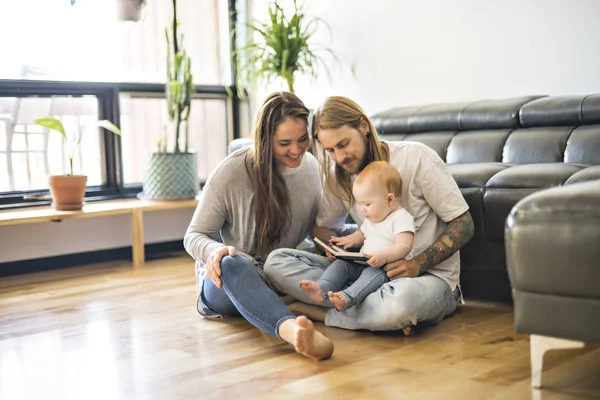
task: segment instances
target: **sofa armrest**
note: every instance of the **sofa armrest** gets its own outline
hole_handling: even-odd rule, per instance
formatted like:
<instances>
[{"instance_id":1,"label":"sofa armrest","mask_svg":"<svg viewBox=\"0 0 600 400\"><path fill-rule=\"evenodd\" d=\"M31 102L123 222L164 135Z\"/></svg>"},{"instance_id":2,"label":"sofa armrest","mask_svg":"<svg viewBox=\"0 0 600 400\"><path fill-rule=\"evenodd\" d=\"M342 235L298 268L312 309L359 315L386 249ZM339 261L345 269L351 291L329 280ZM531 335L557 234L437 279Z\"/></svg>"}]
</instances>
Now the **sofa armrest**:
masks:
<instances>
[{"instance_id":1,"label":"sofa armrest","mask_svg":"<svg viewBox=\"0 0 600 400\"><path fill-rule=\"evenodd\" d=\"M530 195L515 205L507 220L505 234L507 265L515 306L515 326L518 332L542 335L600 343L600 255L600 180L543 190Z\"/></svg>"}]
</instances>

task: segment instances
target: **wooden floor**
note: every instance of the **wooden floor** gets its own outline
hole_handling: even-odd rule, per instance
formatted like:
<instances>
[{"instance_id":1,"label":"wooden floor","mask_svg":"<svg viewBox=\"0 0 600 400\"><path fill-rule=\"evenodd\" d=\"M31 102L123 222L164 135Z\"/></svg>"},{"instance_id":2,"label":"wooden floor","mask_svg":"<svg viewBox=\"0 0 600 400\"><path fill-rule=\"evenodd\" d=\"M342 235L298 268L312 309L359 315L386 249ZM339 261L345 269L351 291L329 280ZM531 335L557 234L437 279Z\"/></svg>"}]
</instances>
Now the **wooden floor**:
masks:
<instances>
[{"instance_id":1,"label":"wooden floor","mask_svg":"<svg viewBox=\"0 0 600 400\"><path fill-rule=\"evenodd\" d=\"M347 331L318 325L319 329L335 341L334 358L324 362L315 362L295 354L290 346L261 333L243 320L232 318L218 321L203 319L196 313L193 264L187 256L149 261L146 268L134 269L129 262L111 263L0 279L0 400L36 399L235 399L239 398L326 399L581 399L600 398L600 346L590 346L577 350L550 351L546 356L544 376L545 390L531 390L528 337L514 333L512 309L501 305L470 301L438 326L422 330L415 337Z\"/></svg>"}]
</instances>

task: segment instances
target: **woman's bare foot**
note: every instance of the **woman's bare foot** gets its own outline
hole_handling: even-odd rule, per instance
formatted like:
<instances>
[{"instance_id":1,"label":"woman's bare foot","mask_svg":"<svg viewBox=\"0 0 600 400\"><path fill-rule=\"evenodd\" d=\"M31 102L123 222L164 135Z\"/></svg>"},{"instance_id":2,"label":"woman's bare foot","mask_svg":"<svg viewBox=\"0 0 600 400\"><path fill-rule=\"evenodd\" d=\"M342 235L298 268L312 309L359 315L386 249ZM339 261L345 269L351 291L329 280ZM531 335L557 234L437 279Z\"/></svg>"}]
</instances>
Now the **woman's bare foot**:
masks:
<instances>
[{"instance_id":1,"label":"woman's bare foot","mask_svg":"<svg viewBox=\"0 0 600 400\"><path fill-rule=\"evenodd\" d=\"M332 341L315 329L312 321L303 316L301 316L296 319L296 325L294 335L294 342L293 344L297 352L311 358L318 360L323 360L331 357L334 349Z\"/></svg>"},{"instance_id":2,"label":"woman's bare foot","mask_svg":"<svg viewBox=\"0 0 600 400\"><path fill-rule=\"evenodd\" d=\"M405 336L411 336L415 333L413 331L414 325L410 324L406 326L402 329L402 330Z\"/></svg>"},{"instance_id":3,"label":"woman's bare foot","mask_svg":"<svg viewBox=\"0 0 600 400\"><path fill-rule=\"evenodd\" d=\"M317 282L309 280L300 280L299 286L310 298L316 302L320 303L324 303L324 299L319 285Z\"/></svg>"},{"instance_id":4,"label":"woman's bare foot","mask_svg":"<svg viewBox=\"0 0 600 400\"><path fill-rule=\"evenodd\" d=\"M329 297L330 302L334 304L337 310L340 311L344 310L344 309L346 305L346 297L340 292L335 292L329 291L328 295Z\"/></svg>"}]
</instances>

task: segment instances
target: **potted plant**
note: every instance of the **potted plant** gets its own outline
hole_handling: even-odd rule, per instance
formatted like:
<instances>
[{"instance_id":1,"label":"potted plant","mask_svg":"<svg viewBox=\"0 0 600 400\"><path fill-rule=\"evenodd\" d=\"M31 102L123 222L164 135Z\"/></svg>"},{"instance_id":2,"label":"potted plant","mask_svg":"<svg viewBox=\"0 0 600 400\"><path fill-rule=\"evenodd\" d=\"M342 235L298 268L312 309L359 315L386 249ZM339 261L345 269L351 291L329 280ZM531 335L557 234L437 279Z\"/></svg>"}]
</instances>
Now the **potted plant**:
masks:
<instances>
[{"instance_id":1,"label":"potted plant","mask_svg":"<svg viewBox=\"0 0 600 400\"><path fill-rule=\"evenodd\" d=\"M82 209L86 190L87 175L74 175L73 161L75 153L80 144L80 133L75 134L71 137L67 135L62 122L58 119L50 117L36 119L35 123L50 130L58 131L63 137L68 150L67 154L69 161L69 173L65 175L58 175L50 176L49 181L49 185L54 208L61 211L70 210L78 210ZM93 127L101 127L118 135L122 135L120 129L107 120L101 120L86 125L79 130L82 132L84 128Z\"/></svg>"},{"instance_id":2,"label":"potted plant","mask_svg":"<svg viewBox=\"0 0 600 400\"><path fill-rule=\"evenodd\" d=\"M123 21L131 21L135 22L140 20L143 6L146 4L146 0L116 0L118 18Z\"/></svg>"},{"instance_id":3,"label":"potted plant","mask_svg":"<svg viewBox=\"0 0 600 400\"><path fill-rule=\"evenodd\" d=\"M141 13L142 9L146 4L147 0L115 0L115 5L117 8L117 14L119 19L123 21L130 21L137 22L141 17ZM71 0L71 6L75 5L76 0Z\"/></svg>"},{"instance_id":4,"label":"potted plant","mask_svg":"<svg viewBox=\"0 0 600 400\"><path fill-rule=\"evenodd\" d=\"M307 16L302 7L298 5L296 0L293 1L294 8L293 13L288 19L278 0L274 0L269 6L268 14L269 18L265 22L251 21L244 25L248 30L247 44L232 52L237 65L238 87L253 86L259 83L269 83L275 80L281 79L286 82L289 92L294 92L294 83L298 74L305 74L316 79L320 65L330 77L330 72L322 57L318 55L318 51L324 51L330 54L337 63L337 58L331 49L311 43L319 24L326 23L320 18Z\"/></svg>"},{"instance_id":5,"label":"potted plant","mask_svg":"<svg viewBox=\"0 0 600 400\"><path fill-rule=\"evenodd\" d=\"M153 200L172 200L192 198L197 195L199 188L197 176L197 162L196 153L188 150L188 118L190 114L192 96L194 92L193 77L191 70L191 59L183 48L183 34L178 35L177 7L176 0L173 0L173 20L171 30L165 28L165 33L168 51L167 56L167 80L165 86L165 92L169 117L174 133L174 145L172 153L167 151L167 142L166 137L158 142L158 151L150 155L140 197ZM183 151L181 146L183 140Z\"/></svg>"}]
</instances>

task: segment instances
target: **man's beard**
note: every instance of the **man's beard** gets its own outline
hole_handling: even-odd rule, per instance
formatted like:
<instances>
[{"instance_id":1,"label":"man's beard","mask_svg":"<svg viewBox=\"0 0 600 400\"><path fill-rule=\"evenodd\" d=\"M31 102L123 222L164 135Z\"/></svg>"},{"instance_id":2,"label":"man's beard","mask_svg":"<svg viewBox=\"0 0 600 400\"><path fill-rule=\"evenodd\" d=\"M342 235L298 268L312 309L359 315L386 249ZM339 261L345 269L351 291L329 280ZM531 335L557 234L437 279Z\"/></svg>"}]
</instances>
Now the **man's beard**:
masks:
<instances>
[{"instance_id":1,"label":"man's beard","mask_svg":"<svg viewBox=\"0 0 600 400\"><path fill-rule=\"evenodd\" d=\"M354 159L342 161L343 162L338 164L341 168L351 175L357 174L361 171L366 167L367 163L364 159L362 160L358 160L358 163L356 158L354 158ZM347 162L351 162L351 164L349 165L345 163Z\"/></svg>"}]
</instances>

